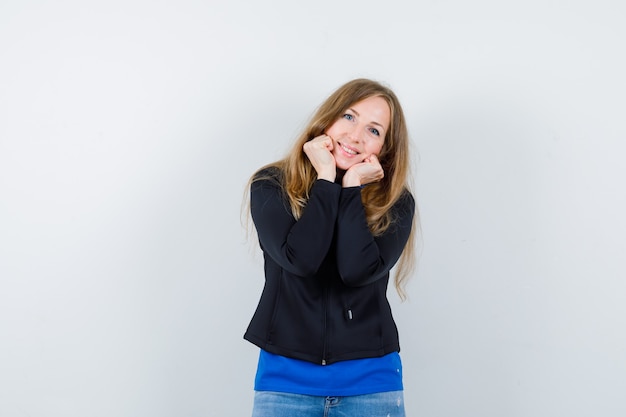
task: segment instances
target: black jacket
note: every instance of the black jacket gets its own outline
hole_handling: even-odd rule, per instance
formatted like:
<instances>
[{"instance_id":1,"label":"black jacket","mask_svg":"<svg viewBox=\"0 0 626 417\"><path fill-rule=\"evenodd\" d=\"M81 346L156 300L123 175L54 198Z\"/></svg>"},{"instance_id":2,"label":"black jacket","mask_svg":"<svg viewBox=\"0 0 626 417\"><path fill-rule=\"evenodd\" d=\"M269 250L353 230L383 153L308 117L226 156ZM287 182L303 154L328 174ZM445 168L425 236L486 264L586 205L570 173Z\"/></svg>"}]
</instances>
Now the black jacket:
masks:
<instances>
[{"instance_id":1,"label":"black jacket","mask_svg":"<svg viewBox=\"0 0 626 417\"><path fill-rule=\"evenodd\" d=\"M368 229L359 187L344 188L340 185L323 180L317 180L311 190L309 199L301 217L296 222L284 195L275 168L257 173L257 177L270 177L254 181L251 186L251 212L264 256L265 268L265 284L258 306L246 332L244 338L265 350L276 354L321 364L329 364L337 361L381 356L400 349L397 330L386 295L390 270L399 258L410 234L416 204L408 190L392 209L394 222L382 236L374 237Z\"/></svg>"}]
</instances>

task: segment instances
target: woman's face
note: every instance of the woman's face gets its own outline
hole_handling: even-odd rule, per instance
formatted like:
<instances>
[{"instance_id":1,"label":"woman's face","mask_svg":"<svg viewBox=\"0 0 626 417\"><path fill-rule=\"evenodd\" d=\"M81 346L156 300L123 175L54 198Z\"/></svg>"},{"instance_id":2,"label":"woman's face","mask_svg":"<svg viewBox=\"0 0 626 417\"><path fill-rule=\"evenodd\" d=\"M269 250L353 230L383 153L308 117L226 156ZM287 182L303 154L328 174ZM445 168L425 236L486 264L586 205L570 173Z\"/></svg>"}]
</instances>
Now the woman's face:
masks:
<instances>
[{"instance_id":1,"label":"woman's face","mask_svg":"<svg viewBox=\"0 0 626 417\"><path fill-rule=\"evenodd\" d=\"M373 154L378 155L381 151L390 122L390 107L382 97L369 97L350 106L341 117L326 129L325 133L333 139L334 144L332 152L338 169L346 170Z\"/></svg>"}]
</instances>

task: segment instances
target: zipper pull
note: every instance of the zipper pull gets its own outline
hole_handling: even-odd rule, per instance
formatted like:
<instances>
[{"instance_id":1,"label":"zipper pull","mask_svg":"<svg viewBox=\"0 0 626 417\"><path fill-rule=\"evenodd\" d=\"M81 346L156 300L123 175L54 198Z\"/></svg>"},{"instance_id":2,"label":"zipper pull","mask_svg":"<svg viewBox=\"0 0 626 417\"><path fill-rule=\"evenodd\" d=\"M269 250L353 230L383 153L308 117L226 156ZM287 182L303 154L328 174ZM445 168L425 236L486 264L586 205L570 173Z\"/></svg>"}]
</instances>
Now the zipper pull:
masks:
<instances>
[{"instance_id":1,"label":"zipper pull","mask_svg":"<svg viewBox=\"0 0 626 417\"><path fill-rule=\"evenodd\" d=\"M322 366L326 365L326 361L324 359L321 361L321 365L324 365Z\"/></svg>"},{"instance_id":2,"label":"zipper pull","mask_svg":"<svg viewBox=\"0 0 626 417\"><path fill-rule=\"evenodd\" d=\"M352 320L353 318L353 314L351 309L348 309L346 312L348 320Z\"/></svg>"}]
</instances>

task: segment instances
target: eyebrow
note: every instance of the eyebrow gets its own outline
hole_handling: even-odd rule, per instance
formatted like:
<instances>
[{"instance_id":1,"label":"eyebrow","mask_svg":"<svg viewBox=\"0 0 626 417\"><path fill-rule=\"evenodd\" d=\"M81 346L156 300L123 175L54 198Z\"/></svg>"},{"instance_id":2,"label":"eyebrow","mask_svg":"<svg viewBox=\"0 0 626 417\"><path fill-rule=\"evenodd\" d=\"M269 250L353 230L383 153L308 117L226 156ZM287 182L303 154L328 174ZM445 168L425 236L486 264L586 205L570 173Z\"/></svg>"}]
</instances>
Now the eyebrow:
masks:
<instances>
[{"instance_id":1,"label":"eyebrow","mask_svg":"<svg viewBox=\"0 0 626 417\"><path fill-rule=\"evenodd\" d=\"M382 124L375 121L371 121L370 123L378 126L384 131L385 129L383 125ZM359 117L360 117L359 111L358 113L355 109L352 108L347 109L353 112Z\"/></svg>"}]
</instances>

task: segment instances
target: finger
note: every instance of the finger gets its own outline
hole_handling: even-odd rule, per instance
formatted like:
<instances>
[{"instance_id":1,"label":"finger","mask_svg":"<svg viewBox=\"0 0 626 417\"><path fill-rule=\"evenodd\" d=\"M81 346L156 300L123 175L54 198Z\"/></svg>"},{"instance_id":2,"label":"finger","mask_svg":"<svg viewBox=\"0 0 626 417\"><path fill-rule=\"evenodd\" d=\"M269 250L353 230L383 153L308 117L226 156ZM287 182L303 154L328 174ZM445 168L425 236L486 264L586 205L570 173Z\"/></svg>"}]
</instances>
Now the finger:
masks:
<instances>
[{"instance_id":1,"label":"finger","mask_svg":"<svg viewBox=\"0 0 626 417\"><path fill-rule=\"evenodd\" d=\"M326 135L321 135L312 139L307 142L309 145L307 146L313 146L314 148L328 150L332 150L333 144L332 145L332 140Z\"/></svg>"},{"instance_id":2,"label":"finger","mask_svg":"<svg viewBox=\"0 0 626 417\"><path fill-rule=\"evenodd\" d=\"M332 145L332 140L329 135L323 134L319 136L317 136L314 140L315 142L327 147L327 146Z\"/></svg>"},{"instance_id":3,"label":"finger","mask_svg":"<svg viewBox=\"0 0 626 417\"><path fill-rule=\"evenodd\" d=\"M382 166L377 156L376 155L372 155L369 159L369 163L378 168L382 169Z\"/></svg>"}]
</instances>

